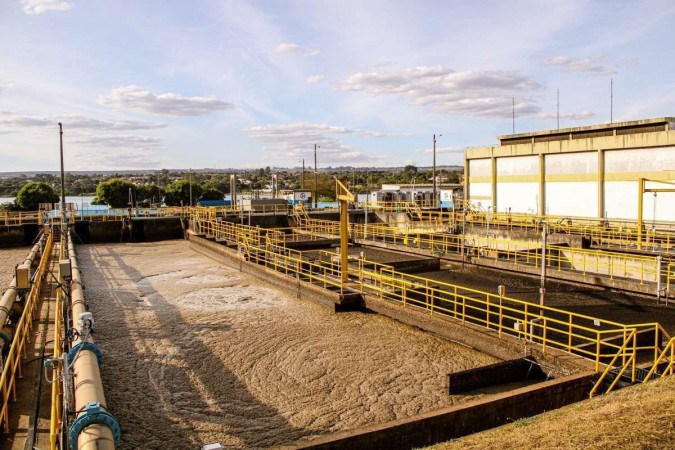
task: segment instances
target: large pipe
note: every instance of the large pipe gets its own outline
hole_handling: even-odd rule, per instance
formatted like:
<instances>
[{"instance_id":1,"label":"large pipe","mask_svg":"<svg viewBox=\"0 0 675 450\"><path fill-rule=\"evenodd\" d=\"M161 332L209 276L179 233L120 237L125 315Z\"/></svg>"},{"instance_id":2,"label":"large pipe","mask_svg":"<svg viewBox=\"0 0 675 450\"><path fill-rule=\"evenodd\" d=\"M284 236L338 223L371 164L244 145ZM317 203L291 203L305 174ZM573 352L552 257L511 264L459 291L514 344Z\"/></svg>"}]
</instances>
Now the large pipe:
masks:
<instances>
[{"instance_id":1,"label":"large pipe","mask_svg":"<svg viewBox=\"0 0 675 450\"><path fill-rule=\"evenodd\" d=\"M4 326L17 296L17 280L15 274L8 288L4 293L0 301L0 328L1 330ZM39 254L44 242L46 235L44 235L40 238L39 242L34 245L21 266L27 266L30 270L35 259ZM0 342L0 348L2 345Z\"/></svg>"},{"instance_id":2,"label":"large pipe","mask_svg":"<svg viewBox=\"0 0 675 450\"><path fill-rule=\"evenodd\" d=\"M86 310L80 274L72 240L69 232L68 247L68 254L70 259L72 276L71 291L71 302L73 326L79 334L79 338L69 354L68 358L74 357L72 362L75 409L78 413L72 426L70 436L72 440L77 440L77 448L71 440L69 448L76 448L80 450L114 450L116 441L119 437L119 427L114 417L108 413L99 367L100 353L91 336L88 324L77 321Z\"/></svg>"}]
</instances>

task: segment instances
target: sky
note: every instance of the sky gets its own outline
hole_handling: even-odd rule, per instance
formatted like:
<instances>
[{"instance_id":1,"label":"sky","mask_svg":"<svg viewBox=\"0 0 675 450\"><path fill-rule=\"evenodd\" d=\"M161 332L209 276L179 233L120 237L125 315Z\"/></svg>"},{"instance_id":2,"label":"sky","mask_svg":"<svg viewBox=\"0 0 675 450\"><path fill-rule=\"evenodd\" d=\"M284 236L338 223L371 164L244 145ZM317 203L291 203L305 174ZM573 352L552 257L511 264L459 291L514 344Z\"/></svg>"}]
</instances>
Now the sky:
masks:
<instances>
[{"instance_id":1,"label":"sky","mask_svg":"<svg viewBox=\"0 0 675 450\"><path fill-rule=\"evenodd\" d=\"M554 0L481 1L323 0L274 1L0 0L0 171L59 170L59 122L63 123L65 170L175 169L284 167L313 166L316 144L318 167L431 165L433 135L437 140L437 165L462 165L464 148L495 144L499 135L557 128L558 116L561 128L605 123L610 121L610 84L613 79L613 121L675 116L675 3L671 0L610 1Z\"/></svg>"}]
</instances>

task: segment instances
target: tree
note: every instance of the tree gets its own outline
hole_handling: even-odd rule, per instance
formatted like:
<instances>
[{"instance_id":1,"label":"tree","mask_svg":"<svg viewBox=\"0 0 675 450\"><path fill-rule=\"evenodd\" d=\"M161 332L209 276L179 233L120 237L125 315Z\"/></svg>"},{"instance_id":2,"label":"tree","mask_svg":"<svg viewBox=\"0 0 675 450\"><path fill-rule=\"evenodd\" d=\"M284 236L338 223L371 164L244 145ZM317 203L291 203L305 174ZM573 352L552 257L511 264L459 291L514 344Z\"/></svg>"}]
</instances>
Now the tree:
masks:
<instances>
[{"instance_id":1,"label":"tree","mask_svg":"<svg viewBox=\"0 0 675 450\"><path fill-rule=\"evenodd\" d=\"M190 201L190 182L185 179L180 179L172 182L167 185L165 191L165 202L167 206L176 206L189 205ZM194 203L199 198L202 192L201 185L193 183L192 186L192 197Z\"/></svg>"},{"instance_id":2,"label":"tree","mask_svg":"<svg viewBox=\"0 0 675 450\"><path fill-rule=\"evenodd\" d=\"M107 204L113 208L120 208L129 206L129 189L135 189L135 185L130 181L119 178L113 178L99 183L96 189L96 198L103 204Z\"/></svg>"},{"instance_id":3,"label":"tree","mask_svg":"<svg viewBox=\"0 0 675 450\"><path fill-rule=\"evenodd\" d=\"M203 200L223 200L224 196L223 192L215 189L210 189L205 191L204 191L199 199L200 201ZM193 199L194 197L194 191L193 193Z\"/></svg>"},{"instance_id":4,"label":"tree","mask_svg":"<svg viewBox=\"0 0 675 450\"><path fill-rule=\"evenodd\" d=\"M29 182L22 187L18 192L15 201L19 208L25 211L35 211L39 209L40 203L55 203L59 201L60 197L56 194L51 186L44 182Z\"/></svg>"}]
</instances>

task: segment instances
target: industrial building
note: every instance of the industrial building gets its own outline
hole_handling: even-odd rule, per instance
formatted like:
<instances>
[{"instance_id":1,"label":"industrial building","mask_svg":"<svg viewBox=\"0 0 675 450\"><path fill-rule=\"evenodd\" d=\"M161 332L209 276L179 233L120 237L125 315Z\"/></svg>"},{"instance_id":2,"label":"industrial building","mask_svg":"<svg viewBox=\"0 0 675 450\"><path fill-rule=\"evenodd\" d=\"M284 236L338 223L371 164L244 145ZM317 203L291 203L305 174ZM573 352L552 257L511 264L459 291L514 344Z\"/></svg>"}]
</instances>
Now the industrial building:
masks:
<instances>
[{"instance_id":1,"label":"industrial building","mask_svg":"<svg viewBox=\"0 0 675 450\"><path fill-rule=\"evenodd\" d=\"M465 153L465 197L474 208L490 211L607 219L637 219L639 198L642 197L644 221L675 221L675 192L663 192L675 188L671 183L675 182L675 117L658 118L499 136L500 145L467 149ZM639 195L641 177L645 179L644 188L649 192Z\"/></svg>"},{"instance_id":2,"label":"industrial building","mask_svg":"<svg viewBox=\"0 0 675 450\"><path fill-rule=\"evenodd\" d=\"M417 203L421 206L433 206L433 184L429 183L423 184L383 184L379 190L372 191L371 196L371 202L377 205L377 202L409 202L413 201ZM452 209L455 204L462 198L462 185L451 183L438 183L436 188L438 198L436 207L447 209Z\"/></svg>"}]
</instances>

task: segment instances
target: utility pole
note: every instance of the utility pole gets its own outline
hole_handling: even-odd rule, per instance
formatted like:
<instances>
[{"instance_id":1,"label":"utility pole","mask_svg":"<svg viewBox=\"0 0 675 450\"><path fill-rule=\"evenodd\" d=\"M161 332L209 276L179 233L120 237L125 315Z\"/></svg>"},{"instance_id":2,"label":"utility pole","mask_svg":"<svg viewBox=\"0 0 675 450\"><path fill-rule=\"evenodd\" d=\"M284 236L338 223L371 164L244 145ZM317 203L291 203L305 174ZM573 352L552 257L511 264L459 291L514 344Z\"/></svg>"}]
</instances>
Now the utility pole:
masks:
<instances>
[{"instance_id":1,"label":"utility pole","mask_svg":"<svg viewBox=\"0 0 675 450\"><path fill-rule=\"evenodd\" d=\"M66 222L65 201L65 180L64 169L63 146L63 134L62 123L60 122L57 124L59 125L60 153L60 162L61 184L61 198L60 205L61 227L62 237L65 237L67 228Z\"/></svg>"},{"instance_id":2,"label":"utility pole","mask_svg":"<svg viewBox=\"0 0 675 450\"><path fill-rule=\"evenodd\" d=\"M301 185L301 189L304 190L305 188L305 161L303 157L302 164L302 168Z\"/></svg>"},{"instance_id":3,"label":"utility pole","mask_svg":"<svg viewBox=\"0 0 675 450\"><path fill-rule=\"evenodd\" d=\"M432 171L433 185L432 190L433 188L432 195L432 207L435 208L437 207L436 196L436 190L437 186L436 177L436 136L434 133L433 138L433 158ZM439 133L439 137L443 136Z\"/></svg>"},{"instance_id":4,"label":"utility pole","mask_svg":"<svg viewBox=\"0 0 675 450\"><path fill-rule=\"evenodd\" d=\"M193 205L192 188L192 172L190 167L189 172L189 195L190 207L194 206Z\"/></svg>"},{"instance_id":5,"label":"utility pole","mask_svg":"<svg viewBox=\"0 0 675 450\"><path fill-rule=\"evenodd\" d=\"M318 207L318 203L317 193L318 195L317 186L317 148L321 148L315 144L314 147L314 200L314 207L316 208Z\"/></svg>"},{"instance_id":6,"label":"utility pole","mask_svg":"<svg viewBox=\"0 0 675 450\"><path fill-rule=\"evenodd\" d=\"M515 97L512 97L512 133L515 134Z\"/></svg>"}]
</instances>

